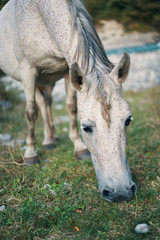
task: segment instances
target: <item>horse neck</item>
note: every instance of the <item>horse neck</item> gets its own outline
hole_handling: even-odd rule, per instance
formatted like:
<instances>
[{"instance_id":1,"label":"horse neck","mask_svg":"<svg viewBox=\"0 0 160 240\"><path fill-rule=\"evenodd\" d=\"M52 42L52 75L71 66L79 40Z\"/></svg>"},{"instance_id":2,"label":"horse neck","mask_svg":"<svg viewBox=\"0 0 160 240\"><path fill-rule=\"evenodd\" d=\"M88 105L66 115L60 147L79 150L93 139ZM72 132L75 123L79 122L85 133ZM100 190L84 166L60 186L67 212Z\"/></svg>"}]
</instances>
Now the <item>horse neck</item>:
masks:
<instances>
[{"instance_id":1,"label":"horse neck","mask_svg":"<svg viewBox=\"0 0 160 240\"><path fill-rule=\"evenodd\" d=\"M44 5L44 0L33 0L37 1L38 7L44 21L47 26L52 37L57 44L61 52L68 63L69 67L76 61L85 73L89 72L98 62L98 65L104 67L110 71L112 65L110 61L108 60L101 42L96 32L91 19L83 4L83 1L79 0L60 0L48 0Z\"/></svg>"},{"instance_id":2,"label":"horse neck","mask_svg":"<svg viewBox=\"0 0 160 240\"><path fill-rule=\"evenodd\" d=\"M70 67L75 61L75 55L78 42L78 33L76 32L73 33L72 20L71 14L66 0L60 0L62 1L56 0L51 0L47 1L44 5L44 0L40 1L36 0L40 13L46 24L52 37L52 39L54 39L67 62Z\"/></svg>"}]
</instances>

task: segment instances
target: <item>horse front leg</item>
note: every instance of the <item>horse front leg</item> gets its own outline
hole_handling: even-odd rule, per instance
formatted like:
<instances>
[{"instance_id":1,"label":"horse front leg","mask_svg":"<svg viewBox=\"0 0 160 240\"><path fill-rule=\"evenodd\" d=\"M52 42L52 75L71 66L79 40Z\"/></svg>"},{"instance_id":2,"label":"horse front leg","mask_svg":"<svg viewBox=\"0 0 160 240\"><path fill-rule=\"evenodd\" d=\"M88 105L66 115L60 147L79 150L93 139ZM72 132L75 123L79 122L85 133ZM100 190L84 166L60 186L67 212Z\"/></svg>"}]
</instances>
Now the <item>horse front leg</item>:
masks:
<instances>
[{"instance_id":1,"label":"horse front leg","mask_svg":"<svg viewBox=\"0 0 160 240\"><path fill-rule=\"evenodd\" d=\"M28 126L28 135L26 139L27 148L26 149L24 157L26 162L26 164L32 164L39 163L39 162L35 147L36 142L35 141L35 122L38 116L38 109L35 102L35 92L36 84L35 86L36 78L36 73L35 69L30 69L26 70L23 70L22 75L22 80L26 97L26 102L27 102L26 106L26 110L25 115L26 113L26 118Z\"/></svg>"},{"instance_id":2,"label":"horse front leg","mask_svg":"<svg viewBox=\"0 0 160 240\"><path fill-rule=\"evenodd\" d=\"M83 159L90 158L90 153L84 144L81 140L78 129L77 116L77 101L76 92L71 83L68 74L66 74L64 78L65 78L66 96L66 106L68 111L69 117L69 136L74 145L74 151L75 157L79 160Z\"/></svg>"},{"instance_id":3,"label":"horse front leg","mask_svg":"<svg viewBox=\"0 0 160 240\"><path fill-rule=\"evenodd\" d=\"M44 125L44 138L43 145L44 149L49 150L53 149L54 147L54 137L55 139L54 132L53 122L52 118L51 107L52 100L51 99L51 94L53 87L53 85L49 85L44 87L38 86L36 88L36 101L38 106L40 110Z\"/></svg>"}]
</instances>

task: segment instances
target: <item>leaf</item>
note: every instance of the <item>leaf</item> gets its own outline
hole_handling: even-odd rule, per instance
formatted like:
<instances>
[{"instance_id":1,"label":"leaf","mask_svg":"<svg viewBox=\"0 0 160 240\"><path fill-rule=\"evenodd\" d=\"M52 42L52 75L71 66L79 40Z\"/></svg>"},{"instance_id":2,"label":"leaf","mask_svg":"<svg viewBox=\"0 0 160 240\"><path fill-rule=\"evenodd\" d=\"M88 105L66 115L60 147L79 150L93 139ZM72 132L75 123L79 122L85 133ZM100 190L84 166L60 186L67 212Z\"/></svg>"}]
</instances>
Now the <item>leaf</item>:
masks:
<instances>
[{"instance_id":1,"label":"leaf","mask_svg":"<svg viewBox=\"0 0 160 240\"><path fill-rule=\"evenodd\" d=\"M54 211L58 211L56 212L60 211L60 208L57 206L55 206L54 209Z\"/></svg>"},{"instance_id":2,"label":"leaf","mask_svg":"<svg viewBox=\"0 0 160 240\"><path fill-rule=\"evenodd\" d=\"M79 232L80 232L80 229L78 227L74 226L73 226L75 229L76 230Z\"/></svg>"},{"instance_id":3,"label":"leaf","mask_svg":"<svg viewBox=\"0 0 160 240\"><path fill-rule=\"evenodd\" d=\"M81 213L82 213L82 210L80 209L78 209L74 212Z\"/></svg>"}]
</instances>

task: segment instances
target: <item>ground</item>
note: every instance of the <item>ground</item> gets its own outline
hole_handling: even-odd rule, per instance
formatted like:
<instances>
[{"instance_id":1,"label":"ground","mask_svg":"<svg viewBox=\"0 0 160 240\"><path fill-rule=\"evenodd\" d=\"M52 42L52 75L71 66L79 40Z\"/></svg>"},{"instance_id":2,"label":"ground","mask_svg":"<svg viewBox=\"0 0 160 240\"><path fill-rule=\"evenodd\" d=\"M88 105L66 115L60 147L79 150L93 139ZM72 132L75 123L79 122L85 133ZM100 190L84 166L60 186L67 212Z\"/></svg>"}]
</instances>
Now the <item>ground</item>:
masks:
<instances>
[{"instance_id":1,"label":"ground","mask_svg":"<svg viewBox=\"0 0 160 240\"><path fill-rule=\"evenodd\" d=\"M103 44L106 51L108 57L113 64L115 64L119 62L121 56L116 54L108 55L109 50L114 49L122 49L127 47L140 46L153 43L160 42L160 34L156 32L150 32L142 33L135 31L129 32L125 32L123 25L114 20L106 21L102 19L96 27L99 36ZM159 66L160 58L160 50L155 51L151 51L138 53L129 53L131 59L131 63L130 72L127 80L124 85L124 90L133 90L135 91L144 89L160 84L160 70ZM122 54L124 50L121 50L121 54Z\"/></svg>"},{"instance_id":2,"label":"ground","mask_svg":"<svg viewBox=\"0 0 160 240\"><path fill-rule=\"evenodd\" d=\"M154 43L158 41L160 41L160 33L156 32L144 32L144 33L136 31L128 32L125 31L123 25L114 20L107 20L109 21L104 20L100 20L97 25L96 28L96 29L101 40L106 50L132 46L140 46L145 44Z\"/></svg>"},{"instance_id":3,"label":"ground","mask_svg":"<svg viewBox=\"0 0 160 240\"><path fill-rule=\"evenodd\" d=\"M65 104L59 105L55 105L54 115L56 116L56 130L59 140L55 150L47 152L42 148L43 132L43 126L40 116L36 123L37 150L41 161L40 165L28 167L23 167L23 156L24 146L14 148L1 146L0 149L0 207L2 207L0 213L0 240L62 239L67 239L114 240L139 240L143 239L150 240L156 240L160 239L160 229L159 222L160 210L159 206L160 178L160 166L159 162L160 156L160 109L159 105L160 99L160 87L156 87L145 91L136 93L130 92L124 93L124 97L129 103L134 120L127 129L128 140L127 153L129 163L132 172L133 178L137 185L137 193L135 197L128 202L120 203L110 203L102 199L97 186L97 182L92 162L91 160L87 160L77 161L73 155L73 147L68 137L68 124L66 115ZM0 113L0 133L10 133L13 139L23 139L26 137L27 127L24 116L25 103L21 102L11 109ZM134 229L138 223L147 223L150 227L149 233L143 234L137 234ZM59 120L59 116L65 116Z\"/></svg>"}]
</instances>

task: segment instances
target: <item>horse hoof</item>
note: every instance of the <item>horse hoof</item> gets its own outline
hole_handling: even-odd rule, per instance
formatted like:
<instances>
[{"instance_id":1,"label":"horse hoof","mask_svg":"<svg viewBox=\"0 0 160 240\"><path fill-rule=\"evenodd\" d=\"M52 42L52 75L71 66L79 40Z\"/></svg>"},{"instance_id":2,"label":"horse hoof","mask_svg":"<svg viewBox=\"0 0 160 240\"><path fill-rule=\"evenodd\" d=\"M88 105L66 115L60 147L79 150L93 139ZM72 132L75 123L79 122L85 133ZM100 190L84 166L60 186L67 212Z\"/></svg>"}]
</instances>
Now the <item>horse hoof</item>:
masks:
<instances>
[{"instance_id":1,"label":"horse hoof","mask_svg":"<svg viewBox=\"0 0 160 240\"><path fill-rule=\"evenodd\" d=\"M43 148L46 150L53 150L55 148L55 144L52 143L52 144L43 145Z\"/></svg>"},{"instance_id":2,"label":"horse hoof","mask_svg":"<svg viewBox=\"0 0 160 240\"><path fill-rule=\"evenodd\" d=\"M75 152L75 157L79 160L81 160L91 158L91 155L89 151L87 150L89 149L85 149L85 150Z\"/></svg>"},{"instance_id":3,"label":"horse hoof","mask_svg":"<svg viewBox=\"0 0 160 240\"><path fill-rule=\"evenodd\" d=\"M40 163L40 159L39 161L38 156L34 156L36 157L26 158L25 159L25 164L26 166L34 164L39 164Z\"/></svg>"}]
</instances>

